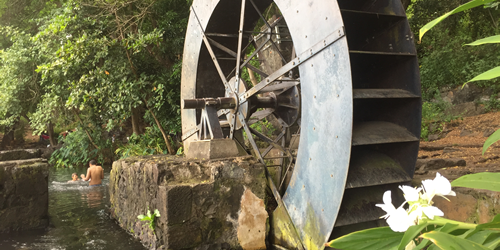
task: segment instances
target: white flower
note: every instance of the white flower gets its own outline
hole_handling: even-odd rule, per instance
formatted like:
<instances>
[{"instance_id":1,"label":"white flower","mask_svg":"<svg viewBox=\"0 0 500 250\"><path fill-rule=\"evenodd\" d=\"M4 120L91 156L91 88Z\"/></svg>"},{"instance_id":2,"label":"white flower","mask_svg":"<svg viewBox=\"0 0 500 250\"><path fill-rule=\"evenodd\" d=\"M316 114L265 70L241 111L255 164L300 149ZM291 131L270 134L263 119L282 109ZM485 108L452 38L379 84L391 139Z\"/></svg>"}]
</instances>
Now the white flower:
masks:
<instances>
[{"instance_id":1,"label":"white flower","mask_svg":"<svg viewBox=\"0 0 500 250\"><path fill-rule=\"evenodd\" d=\"M451 189L451 184L446 178L437 173L434 180L426 180L422 181L422 188L415 188L404 185L398 187L403 191L406 201L396 209L392 203L391 190L384 192L383 199L384 204L376 204L376 206L384 210L387 214L380 218L384 218L392 230L396 232L405 232L410 226L418 224L419 221L426 218L433 220L435 216L444 216L444 213L438 208L433 206L432 198L436 195L440 196L449 195L457 195ZM403 207L407 202L410 206L406 211Z\"/></svg>"},{"instance_id":2,"label":"white flower","mask_svg":"<svg viewBox=\"0 0 500 250\"><path fill-rule=\"evenodd\" d=\"M383 198L384 204L375 204L383 210L388 213L380 218L388 219L386 221L392 230L396 232L405 232L410 226L415 225L414 221L409 216L407 211L400 206L397 210L392 203L391 192L390 190L384 193Z\"/></svg>"},{"instance_id":3,"label":"white flower","mask_svg":"<svg viewBox=\"0 0 500 250\"><path fill-rule=\"evenodd\" d=\"M430 202L435 195L441 196L444 197L444 195L448 195L455 196L455 192L451 190L451 185L449 181L444 177L438 173L436 173L436 176L434 180L426 180L422 181L422 185L425 191L424 198Z\"/></svg>"},{"instance_id":4,"label":"white flower","mask_svg":"<svg viewBox=\"0 0 500 250\"><path fill-rule=\"evenodd\" d=\"M439 208L432 206L422 205L418 204L415 209L415 210L410 213L409 216L413 221L416 221L421 220L424 214L430 219L433 220L435 215L436 216L444 216L444 214Z\"/></svg>"},{"instance_id":5,"label":"white flower","mask_svg":"<svg viewBox=\"0 0 500 250\"><path fill-rule=\"evenodd\" d=\"M389 190L385 192L383 196L383 200L384 204L376 204L377 207L379 207L384 210L387 214L381 217L382 218L386 219L387 218L393 213L397 210L396 209L392 203L391 192L390 190Z\"/></svg>"},{"instance_id":6,"label":"white flower","mask_svg":"<svg viewBox=\"0 0 500 250\"><path fill-rule=\"evenodd\" d=\"M419 193L422 189L423 188L414 188L409 186L404 185L398 187L403 191L404 195L405 198L407 202L411 202L418 201L420 196Z\"/></svg>"},{"instance_id":7,"label":"white flower","mask_svg":"<svg viewBox=\"0 0 500 250\"><path fill-rule=\"evenodd\" d=\"M400 207L394 211L389 217L386 221L389 226L393 231L398 232L404 232L411 226L415 225L415 223L413 219L409 216L407 211L401 207Z\"/></svg>"}]
</instances>

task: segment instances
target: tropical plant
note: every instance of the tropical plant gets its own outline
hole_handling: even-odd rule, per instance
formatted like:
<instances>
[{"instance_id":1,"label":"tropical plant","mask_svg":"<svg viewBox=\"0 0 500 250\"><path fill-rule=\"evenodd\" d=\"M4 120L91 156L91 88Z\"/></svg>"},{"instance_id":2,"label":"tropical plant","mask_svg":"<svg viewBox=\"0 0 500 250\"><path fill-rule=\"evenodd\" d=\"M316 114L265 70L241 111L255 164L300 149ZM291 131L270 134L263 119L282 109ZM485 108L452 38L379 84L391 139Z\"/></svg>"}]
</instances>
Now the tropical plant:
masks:
<instances>
[{"instance_id":1,"label":"tropical plant","mask_svg":"<svg viewBox=\"0 0 500 250\"><path fill-rule=\"evenodd\" d=\"M428 136L431 134L438 133L442 131L445 124L457 119L463 118L459 115L454 115L448 114L444 111L452 104L442 101L439 102L424 102L422 105L422 116L421 135L421 139L428 140Z\"/></svg>"},{"instance_id":2,"label":"tropical plant","mask_svg":"<svg viewBox=\"0 0 500 250\"><path fill-rule=\"evenodd\" d=\"M438 24L451 15L471 9L480 6L492 7L497 8L499 3L494 0L474 0L462 5L461 5L449 12L439 17L428 23L420 29L419 37L420 41L421 41L424 34ZM468 83L477 81L486 80L490 80L495 78L500 77L500 65L494 68L480 74L467 81L463 86ZM477 40L476 41L465 45L473 46L496 43L500 43L500 35L496 35ZM484 154L491 145L499 140L500 140L500 130L498 130L490 136L484 143L482 153Z\"/></svg>"},{"instance_id":3,"label":"tropical plant","mask_svg":"<svg viewBox=\"0 0 500 250\"><path fill-rule=\"evenodd\" d=\"M388 213L382 217L387 219L388 227L381 227L359 231L338 238L326 244L330 247L347 250L352 249L360 250L367 249L396 249L400 250L423 249L441 249L445 250L454 249L496 249L500 244L500 215L495 216L491 222L482 224L465 223L442 218L444 214L441 210L433 206L432 198L436 196L455 195L450 187L464 187L500 191L500 173L481 173L463 176L450 183L447 179L437 173L435 180L422 180L422 187L418 188L407 186L400 186L406 200L398 209L392 203L390 190L385 193L383 198L384 204L376 204Z\"/></svg>"},{"instance_id":4,"label":"tropical plant","mask_svg":"<svg viewBox=\"0 0 500 250\"><path fill-rule=\"evenodd\" d=\"M161 133L157 127L147 127L145 133L141 135L133 134L130 136L127 143L118 147L115 151L116 155L121 158L126 158L132 156L150 155L159 154L168 154L165 143L161 138Z\"/></svg>"},{"instance_id":5,"label":"tropical plant","mask_svg":"<svg viewBox=\"0 0 500 250\"><path fill-rule=\"evenodd\" d=\"M160 217L160 214L157 208L156 210L155 208L154 213L151 213L148 206L148 210L146 215L138 215L137 218L142 221L147 221L149 227L154 233L155 227L155 223L154 221L156 217Z\"/></svg>"},{"instance_id":6,"label":"tropical plant","mask_svg":"<svg viewBox=\"0 0 500 250\"><path fill-rule=\"evenodd\" d=\"M78 129L75 131L70 133L65 137L60 136L59 140L63 143L63 146L55 151L48 162L56 167L69 168L77 167L86 165L90 160L94 159L101 163L108 162L112 162L113 156L111 141L109 138L105 139L97 140L95 145L89 140L89 136L82 129ZM102 130L95 130L91 136L92 137L97 137L102 135Z\"/></svg>"}]
</instances>

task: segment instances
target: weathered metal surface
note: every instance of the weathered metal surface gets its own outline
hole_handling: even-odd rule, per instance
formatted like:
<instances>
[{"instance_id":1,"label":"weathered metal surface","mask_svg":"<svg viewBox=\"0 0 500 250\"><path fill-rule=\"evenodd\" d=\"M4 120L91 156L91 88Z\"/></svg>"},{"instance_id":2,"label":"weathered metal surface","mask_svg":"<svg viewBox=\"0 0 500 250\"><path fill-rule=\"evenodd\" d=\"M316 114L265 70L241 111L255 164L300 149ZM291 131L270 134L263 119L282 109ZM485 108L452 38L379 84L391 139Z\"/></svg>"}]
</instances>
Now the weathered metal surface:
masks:
<instances>
[{"instance_id":1,"label":"weathered metal surface","mask_svg":"<svg viewBox=\"0 0 500 250\"><path fill-rule=\"evenodd\" d=\"M338 218L335 224L336 227L366 222L379 219L379 218L386 213L381 209L374 209L376 204L382 203L381 199L379 196L388 190L392 190L392 199L394 204L401 204L403 201L398 188L394 185L381 185L377 186L372 186L368 188L361 188L349 189L345 191L344 198L340 209Z\"/></svg>"},{"instance_id":2,"label":"weathered metal surface","mask_svg":"<svg viewBox=\"0 0 500 250\"><path fill-rule=\"evenodd\" d=\"M370 122L365 122L357 124L353 127L353 131L352 146L376 144L391 143L405 142L418 141L419 139L405 128L400 126L393 123L386 122L382 121L374 121Z\"/></svg>"},{"instance_id":3,"label":"weathered metal surface","mask_svg":"<svg viewBox=\"0 0 500 250\"><path fill-rule=\"evenodd\" d=\"M336 42L344 36L344 32L343 27L334 30L325 37L321 38L318 42L306 48L300 48L305 50L295 58L286 64L281 68L271 74L265 79L264 79L245 93L240 95L239 99L240 103L244 103L251 96L257 93L265 87L293 69L301 65L318 54L321 53L331 45Z\"/></svg>"},{"instance_id":4,"label":"weathered metal surface","mask_svg":"<svg viewBox=\"0 0 500 250\"><path fill-rule=\"evenodd\" d=\"M306 249L322 249L324 243L328 239L338 212L343 194L349 161L352 123L352 92L349 56L346 39L343 37L299 67L301 84L302 108L300 143L294 171L289 185L283 198L284 203ZM276 1L286 21L298 55L309 49L315 44L321 44L327 34L333 34L343 26L339 8L335 1L296 1ZM328 195L322 195L326 190L328 190Z\"/></svg>"},{"instance_id":5,"label":"weathered metal surface","mask_svg":"<svg viewBox=\"0 0 500 250\"><path fill-rule=\"evenodd\" d=\"M368 0L338 0L339 5L341 9L350 10L369 12L383 14L394 15L405 16L405 12L403 8L400 0L380 0L376 1Z\"/></svg>"},{"instance_id":6,"label":"weathered metal surface","mask_svg":"<svg viewBox=\"0 0 500 250\"><path fill-rule=\"evenodd\" d=\"M356 99L362 99L383 98L420 98L419 96L412 93L406 90L398 89L354 89L353 92L353 98Z\"/></svg>"},{"instance_id":7,"label":"weathered metal surface","mask_svg":"<svg viewBox=\"0 0 500 250\"><path fill-rule=\"evenodd\" d=\"M357 150L356 148L352 151L348 177L347 178L346 189L379 185L384 184L409 182L412 178L408 174L401 166L390 157L384 154L371 150Z\"/></svg>"}]
</instances>

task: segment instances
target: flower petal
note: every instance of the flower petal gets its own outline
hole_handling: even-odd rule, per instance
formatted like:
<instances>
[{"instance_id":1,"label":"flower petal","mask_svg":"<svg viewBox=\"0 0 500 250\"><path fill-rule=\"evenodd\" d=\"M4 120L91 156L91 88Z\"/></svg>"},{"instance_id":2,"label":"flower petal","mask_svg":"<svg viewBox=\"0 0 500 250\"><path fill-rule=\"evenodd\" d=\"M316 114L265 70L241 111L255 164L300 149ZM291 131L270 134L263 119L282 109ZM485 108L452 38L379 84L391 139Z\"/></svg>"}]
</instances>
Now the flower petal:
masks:
<instances>
[{"instance_id":1,"label":"flower petal","mask_svg":"<svg viewBox=\"0 0 500 250\"><path fill-rule=\"evenodd\" d=\"M422 210L427 217L432 220L433 218L434 220L434 216L444 216L444 213L438 208L433 206L429 206L427 207L423 207Z\"/></svg>"},{"instance_id":2,"label":"flower petal","mask_svg":"<svg viewBox=\"0 0 500 250\"><path fill-rule=\"evenodd\" d=\"M383 196L383 200L384 204L392 204L391 191L389 190L385 192Z\"/></svg>"},{"instance_id":3,"label":"flower petal","mask_svg":"<svg viewBox=\"0 0 500 250\"><path fill-rule=\"evenodd\" d=\"M403 191L405 199L409 202L418 201L419 197L419 193L420 189L417 189L410 186L403 185L398 187Z\"/></svg>"},{"instance_id":4,"label":"flower petal","mask_svg":"<svg viewBox=\"0 0 500 250\"><path fill-rule=\"evenodd\" d=\"M387 222L391 229L396 232L405 232L410 226L415 225L414 221L412 221L407 212L401 207L393 211L395 212L391 214L387 220Z\"/></svg>"},{"instance_id":5,"label":"flower petal","mask_svg":"<svg viewBox=\"0 0 500 250\"><path fill-rule=\"evenodd\" d=\"M433 179L433 183L435 190L435 194L438 195L448 195L452 192L451 187L451 185L448 179L447 179L440 174L436 172L436 176L434 180Z\"/></svg>"}]
</instances>

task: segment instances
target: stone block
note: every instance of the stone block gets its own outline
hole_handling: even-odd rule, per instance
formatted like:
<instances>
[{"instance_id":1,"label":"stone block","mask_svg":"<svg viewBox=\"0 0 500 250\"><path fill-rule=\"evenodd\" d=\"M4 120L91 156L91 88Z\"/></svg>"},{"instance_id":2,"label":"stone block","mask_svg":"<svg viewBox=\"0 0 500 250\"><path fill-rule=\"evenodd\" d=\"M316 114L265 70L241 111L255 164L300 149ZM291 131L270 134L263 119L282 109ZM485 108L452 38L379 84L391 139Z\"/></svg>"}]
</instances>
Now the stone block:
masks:
<instances>
[{"instance_id":1,"label":"stone block","mask_svg":"<svg viewBox=\"0 0 500 250\"><path fill-rule=\"evenodd\" d=\"M19 160L32 159L41 157L41 151L38 149L15 149L17 150L0 151L0 161L12 161Z\"/></svg>"},{"instance_id":2,"label":"stone block","mask_svg":"<svg viewBox=\"0 0 500 250\"><path fill-rule=\"evenodd\" d=\"M478 223L481 224L489 222L493 219L494 215L492 212L493 208L493 204L491 204L488 200L484 199L480 199L478 202Z\"/></svg>"},{"instance_id":3,"label":"stone block","mask_svg":"<svg viewBox=\"0 0 500 250\"><path fill-rule=\"evenodd\" d=\"M179 224L183 224L191 218L192 198L192 187L189 185L174 185L172 186L160 186L158 195L157 199L159 200L158 204L160 209L159 211L166 216L166 222L168 226Z\"/></svg>"},{"instance_id":4,"label":"stone block","mask_svg":"<svg viewBox=\"0 0 500 250\"><path fill-rule=\"evenodd\" d=\"M448 201L441 197L435 197L433 200L435 206L442 210L445 216L444 217L448 219L460 221L465 222L475 222L475 215L477 207L477 200L473 196L469 194L457 193L457 197L449 196L446 197L451 201Z\"/></svg>"},{"instance_id":5,"label":"stone block","mask_svg":"<svg viewBox=\"0 0 500 250\"><path fill-rule=\"evenodd\" d=\"M42 159L27 160L0 162L0 233L12 231L26 230L46 227L48 224L48 164Z\"/></svg>"},{"instance_id":6,"label":"stone block","mask_svg":"<svg viewBox=\"0 0 500 250\"><path fill-rule=\"evenodd\" d=\"M237 157L239 154L238 148L235 141L230 139L218 139L214 140L206 140L190 142L189 145L189 150L185 151L187 159L195 159L204 160L225 158L232 157Z\"/></svg>"},{"instance_id":7,"label":"stone block","mask_svg":"<svg viewBox=\"0 0 500 250\"><path fill-rule=\"evenodd\" d=\"M466 166L466 162L464 159L460 158L450 158L446 159L436 158L434 159L417 159L416 165L416 169L419 171L431 170L435 170L443 168L459 166Z\"/></svg>"},{"instance_id":8,"label":"stone block","mask_svg":"<svg viewBox=\"0 0 500 250\"><path fill-rule=\"evenodd\" d=\"M110 176L110 197L112 214L127 231L132 231L149 249L265 249L267 214L264 203L266 184L264 166L250 157L229 158L221 160L202 161L170 156L151 156L124 159L114 163ZM148 206L151 211L158 209L161 216L155 219L156 226L154 232L148 232L145 222L138 222L137 215L147 213Z\"/></svg>"}]
</instances>

